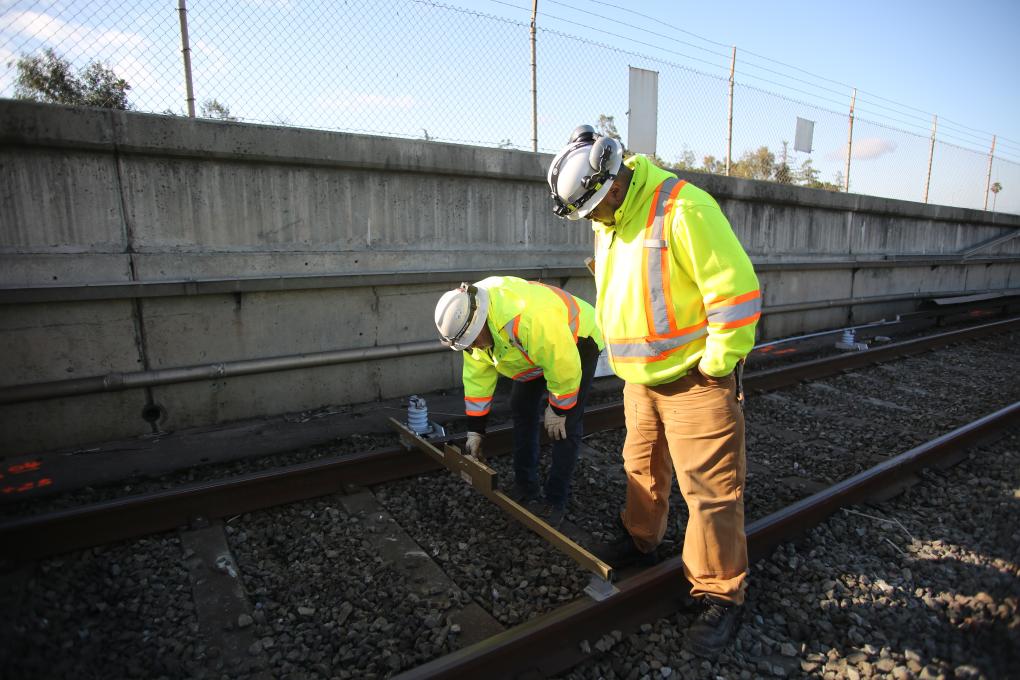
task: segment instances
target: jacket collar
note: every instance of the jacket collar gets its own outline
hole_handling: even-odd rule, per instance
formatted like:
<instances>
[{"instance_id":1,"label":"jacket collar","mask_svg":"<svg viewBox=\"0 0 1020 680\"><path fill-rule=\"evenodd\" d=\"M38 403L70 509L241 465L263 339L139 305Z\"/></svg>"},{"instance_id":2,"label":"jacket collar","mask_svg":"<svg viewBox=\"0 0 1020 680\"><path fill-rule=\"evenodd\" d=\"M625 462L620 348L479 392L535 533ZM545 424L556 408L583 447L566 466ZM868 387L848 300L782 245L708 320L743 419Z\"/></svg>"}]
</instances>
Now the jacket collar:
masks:
<instances>
[{"instance_id":1,"label":"jacket collar","mask_svg":"<svg viewBox=\"0 0 1020 680\"><path fill-rule=\"evenodd\" d=\"M650 160L644 155L637 154L624 161L625 165L633 171L633 173L628 191L622 204L614 213L615 224L605 228L612 229L626 228L626 220L634 214L635 210L640 210L642 217L652 196L660 184L666 179L675 175L652 164ZM643 220L639 220L643 228Z\"/></svg>"}]
</instances>

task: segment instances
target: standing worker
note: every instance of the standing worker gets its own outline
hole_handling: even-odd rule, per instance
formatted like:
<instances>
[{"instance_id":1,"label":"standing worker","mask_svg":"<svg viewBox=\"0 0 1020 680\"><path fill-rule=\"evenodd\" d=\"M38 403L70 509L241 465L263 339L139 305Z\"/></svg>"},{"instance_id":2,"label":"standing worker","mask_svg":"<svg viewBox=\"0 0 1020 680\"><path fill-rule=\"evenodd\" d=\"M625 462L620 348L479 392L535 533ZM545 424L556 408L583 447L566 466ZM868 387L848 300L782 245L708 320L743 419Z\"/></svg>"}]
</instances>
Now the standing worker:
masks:
<instances>
[{"instance_id":1,"label":"standing worker","mask_svg":"<svg viewBox=\"0 0 1020 680\"><path fill-rule=\"evenodd\" d=\"M604 344L591 305L558 288L513 277L491 276L472 285L465 283L440 297L434 317L442 341L453 350L465 351L463 366L465 410L469 418L466 453L480 457L485 428L499 374L512 379L513 447L514 482L509 496L521 504L540 500L538 461L540 446L540 415L547 390L548 398L544 413L544 427L553 444L551 463L544 487L544 500L540 512L551 526L558 527L563 520L570 494L571 481L583 431L583 413L599 355Z\"/></svg>"},{"instance_id":2,"label":"standing worker","mask_svg":"<svg viewBox=\"0 0 1020 680\"><path fill-rule=\"evenodd\" d=\"M548 177L557 216L571 220L591 219L595 235L596 315L607 344L611 369L625 381L624 402L627 432L622 454L627 480L626 502L620 518L626 534L594 551L613 566L654 563L667 523L673 469L689 510L682 555L685 575L692 585L691 593L704 607L684 638L689 651L712 658L735 636L742 615L748 568L743 501L746 460L740 373L743 359L753 347L761 300L758 281L751 263L716 201L708 193L660 168L640 154L623 161L623 147L616 139L596 134L591 126L580 126L550 164Z\"/></svg>"}]
</instances>

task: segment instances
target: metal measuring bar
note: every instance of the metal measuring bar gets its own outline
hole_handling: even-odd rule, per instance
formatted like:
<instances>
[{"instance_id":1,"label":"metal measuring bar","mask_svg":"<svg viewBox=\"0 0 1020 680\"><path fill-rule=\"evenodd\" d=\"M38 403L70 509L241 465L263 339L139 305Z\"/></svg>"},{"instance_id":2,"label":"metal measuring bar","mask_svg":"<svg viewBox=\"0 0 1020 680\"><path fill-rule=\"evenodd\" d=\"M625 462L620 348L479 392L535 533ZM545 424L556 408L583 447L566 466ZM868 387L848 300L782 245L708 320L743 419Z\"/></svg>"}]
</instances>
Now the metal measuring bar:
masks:
<instances>
[{"instance_id":1,"label":"metal measuring bar","mask_svg":"<svg viewBox=\"0 0 1020 680\"><path fill-rule=\"evenodd\" d=\"M612 580L612 568L572 540L549 525L540 518L496 488L497 472L482 462L462 454L457 447L445 443L441 450L409 429L405 424L390 417L391 422L400 434L401 441L410 448L417 448L460 477L519 522L540 536L548 543L588 571L608 582Z\"/></svg>"}]
</instances>

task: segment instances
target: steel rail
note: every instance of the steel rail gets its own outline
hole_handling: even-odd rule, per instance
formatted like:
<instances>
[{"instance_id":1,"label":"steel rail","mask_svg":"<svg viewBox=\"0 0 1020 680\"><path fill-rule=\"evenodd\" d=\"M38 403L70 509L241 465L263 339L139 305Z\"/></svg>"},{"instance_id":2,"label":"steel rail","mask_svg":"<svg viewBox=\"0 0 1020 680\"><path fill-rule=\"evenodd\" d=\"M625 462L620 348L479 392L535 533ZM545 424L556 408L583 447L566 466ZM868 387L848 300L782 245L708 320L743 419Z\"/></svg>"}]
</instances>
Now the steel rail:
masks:
<instances>
[{"instance_id":1,"label":"steel rail","mask_svg":"<svg viewBox=\"0 0 1020 680\"><path fill-rule=\"evenodd\" d=\"M374 485L442 469L440 465L429 458L398 445L392 448L303 463L219 480L189 484L180 487L0 522L0 558L25 561L174 529L200 519L217 519L335 493L348 487ZM588 409L584 415L585 430L592 432L624 426L622 408L616 403ZM504 426L490 431L486 436L488 453L508 452L511 448L512 427ZM434 441L453 441L456 436Z\"/></svg>"},{"instance_id":2,"label":"steel rail","mask_svg":"<svg viewBox=\"0 0 1020 680\"><path fill-rule=\"evenodd\" d=\"M457 651L396 676L401 680L477 677L493 678L548 677L581 663L588 655L581 650L583 641L590 644L613 630L631 630L641 623L655 620L685 606L689 585L685 578L681 558L675 557L618 584L619 593L601 601L587 600L577 601L476 644ZM904 453L750 524L746 530L751 561L763 558L777 545L820 523L839 508L865 500L880 490L898 483L904 475L958 454L960 450L992 437L1007 427L1020 425L1020 401Z\"/></svg>"},{"instance_id":3,"label":"steel rail","mask_svg":"<svg viewBox=\"0 0 1020 680\"><path fill-rule=\"evenodd\" d=\"M867 350L802 362L794 365L756 372L745 379L745 389L750 392L766 391L786 386L798 380L816 379L858 368L936 349L947 345L976 339L1000 332L1008 332L1020 329L1020 318L1014 318L955 331L951 331L886 345L877 345Z\"/></svg>"},{"instance_id":4,"label":"steel rail","mask_svg":"<svg viewBox=\"0 0 1020 680\"><path fill-rule=\"evenodd\" d=\"M220 518L334 493L349 485L373 485L440 469L439 465L423 456L409 454L403 447L321 460L209 482L191 484L173 489L0 522L0 558L28 560L169 530L189 523L197 517ZM746 375L744 383L747 392L761 392L823 377L878 361L929 350L942 345L1020 328L1020 318L889 345L876 349L806 362ZM615 403L585 409L584 426L588 433L624 426L623 405ZM487 450L491 455L511 450L512 426L503 426L487 433Z\"/></svg>"}]
</instances>

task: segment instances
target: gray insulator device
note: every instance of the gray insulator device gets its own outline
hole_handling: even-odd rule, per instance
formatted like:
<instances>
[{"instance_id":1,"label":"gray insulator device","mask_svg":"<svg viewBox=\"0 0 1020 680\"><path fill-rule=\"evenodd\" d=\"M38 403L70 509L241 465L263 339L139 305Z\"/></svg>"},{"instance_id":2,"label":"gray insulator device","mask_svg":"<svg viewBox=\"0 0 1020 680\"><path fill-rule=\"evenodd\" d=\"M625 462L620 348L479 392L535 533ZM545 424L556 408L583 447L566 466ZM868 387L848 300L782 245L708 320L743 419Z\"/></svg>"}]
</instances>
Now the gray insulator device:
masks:
<instances>
[{"instance_id":1,"label":"gray insulator device","mask_svg":"<svg viewBox=\"0 0 1020 680\"><path fill-rule=\"evenodd\" d=\"M425 399L417 395L412 395L409 399L407 424L408 428L418 435L425 438L432 437L441 437L445 436L445 429L437 423L429 421L428 410Z\"/></svg>"}]
</instances>

